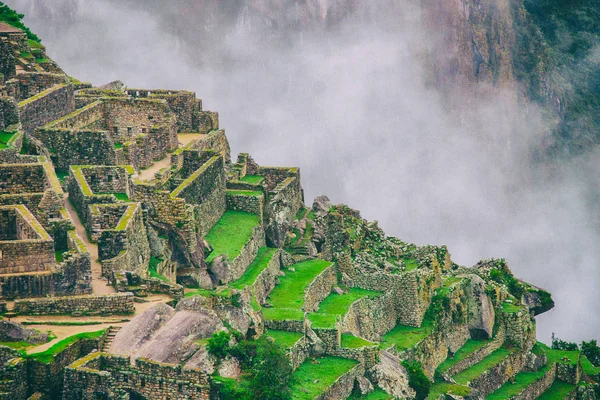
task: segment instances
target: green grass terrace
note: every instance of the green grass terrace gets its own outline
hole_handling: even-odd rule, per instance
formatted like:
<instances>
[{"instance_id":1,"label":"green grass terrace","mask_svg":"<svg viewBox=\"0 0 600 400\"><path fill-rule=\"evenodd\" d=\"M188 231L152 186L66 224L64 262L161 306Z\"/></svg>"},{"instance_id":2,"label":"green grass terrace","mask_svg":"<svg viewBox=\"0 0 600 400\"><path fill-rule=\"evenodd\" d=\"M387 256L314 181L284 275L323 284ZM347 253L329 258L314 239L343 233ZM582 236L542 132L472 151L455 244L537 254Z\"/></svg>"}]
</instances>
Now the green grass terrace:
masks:
<instances>
[{"instance_id":1,"label":"green grass terrace","mask_svg":"<svg viewBox=\"0 0 600 400\"><path fill-rule=\"evenodd\" d=\"M512 398L522 392L525 388L541 379L554 365L550 363L534 372L532 371L527 371L521 372L514 377L514 382L508 382L506 383L496 391L487 397L488 400L500 400Z\"/></svg>"},{"instance_id":2,"label":"green grass terrace","mask_svg":"<svg viewBox=\"0 0 600 400\"><path fill-rule=\"evenodd\" d=\"M228 195L233 195L231 196L237 195L244 196L259 197L263 195L263 191L244 190L228 189L227 192Z\"/></svg>"},{"instance_id":3,"label":"green grass terrace","mask_svg":"<svg viewBox=\"0 0 600 400\"><path fill-rule=\"evenodd\" d=\"M1 132L0 133L0 149L3 149L8 147L8 143L16 133L17 132L9 132L3 131Z\"/></svg>"},{"instance_id":4,"label":"green grass terrace","mask_svg":"<svg viewBox=\"0 0 600 400\"><path fill-rule=\"evenodd\" d=\"M376 344L360 337L355 336L350 334L341 334L341 348L348 348L352 349L365 347L372 346L376 346Z\"/></svg>"},{"instance_id":5,"label":"green grass terrace","mask_svg":"<svg viewBox=\"0 0 600 400\"><path fill-rule=\"evenodd\" d=\"M247 175L240 179L241 183L242 182L250 184L259 184L263 182L265 178L263 177L265 176L255 175Z\"/></svg>"},{"instance_id":6,"label":"green grass terrace","mask_svg":"<svg viewBox=\"0 0 600 400\"><path fill-rule=\"evenodd\" d=\"M256 215L239 211L226 211L221 218L215 225L207 235L206 239L213 248L212 252L205 260L207 264L211 262L218 256L225 253L231 261L240 254L243 247L251 238L255 228L260 224L259 217Z\"/></svg>"},{"instance_id":7,"label":"green grass terrace","mask_svg":"<svg viewBox=\"0 0 600 400\"><path fill-rule=\"evenodd\" d=\"M316 360L316 362L309 360L305 361L294 373L292 379L292 398L296 400L311 400L324 392L329 387L340 377L355 367L358 363L357 361L339 357L327 356Z\"/></svg>"},{"instance_id":8,"label":"green grass terrace","mask_svg":"<svg viewBox=\"0 0 600 400\"><path fill-rule=\"evenodd\" d=\"M511 348L501 347L493 352L488 356L478 363L453 376L455 382L462 385L465 385L482 375L486 371L492 369L502 362L509 356L517 350Z\"/></svg>"},{"instance_id":9,"label":"green grass terrace","mask_svg":"<svg viewBox=\"0 0 600 400\"><path fill-rule=\"evenodd\" d=\"M273 339L275 343L283 347L288 348L292 347L294 345L303 337L303 333L294 332L290 332L277 330L273 330L269 329L267 333L267 336Z\"/></svg>"},{"instance_id":10,"label":"green grass terrace","mask_svg":"<svg viewBox=\"0 0 600 400\"><path fill-rule=\"evenodd\" d=\"M310 313L307 318L312 322L312 326L316 328L334 328L338 316L342 317L346 314L353 303L365 297L372 298L379 297L382 293L358 288L352 288L342 294L332 293L320 303L318 311L315 313Z\"/></svg>"},{"instance_id":11,"label":"green grass terrace","mask_svg":"<svg viewBox=\"0 0 600 400\"><path fill-rule=\"evenodd\" d=\"M293 265L293 270L289 268L284 270L285 275L280 278L280 283L272 291L269 298L269 302L274 307L263 309L263 314L266 319L275 320L302 320L303 316L304 295L307 288L310 284L319 274L332 265L329 261L315 259L301 262Z\"/></svg>"},{"instance_id":12,"label":"green grass terrace","mask_svg":"<svg viewBox=\"0 0 600 400\"><path fill-rule=\"evenodd\" d=\"M408 349L413 347L422 340L432 333L433 329L433 322L428 320L423 320L423 323L421 327L414 327L402 325L398 325L382 337L382 341L380 345L383 349L387 349L395 345L398 350Z\"/></svg>"},{"instance_id":13,"label":"green grass terrace","mask_svg":"<svg viewBox=\"0 0 600 400\"><path fill-rule=\"evenodd\" d=\"M390 400L394 398L394 397L390 395L383 390L377 387L374 391L368 394L364 395L358 394L354 394L349 397L348 400Z\"/></svg>"},{"instance_id":14,"label":"green grass terrace","mask_svg":"<svg viewBox=\"0 0 600 400\"><path fill-rule=\"evenodd\" d=\"M258 250L257 256L249 266L243 275L237 280L228 285L235 289L243 289L248 286L252 286L255 282L257 278L264 269L266 269L273 256L278 249L273 248L263 247Z\"/></svg>"},{"instance_id":15,"label":"green grass terrace","mask_svg":"<svg viewBox=\"0 0 600 400\"><path fill-rule=\"evenodd\" d=\"M469 339L453 356L448 358L438 367L437 372L441 374L444 374L459 362L467 358L477 351L491 344L493 340L477 340Z\"/></svg>"},{"instance_id":16,"label":"green grass terrace","mask_svg":"<svg viewBox=\"0 0 600 400\"><path fill-rule=\"evenodd\" d=\"M574 385L557 380L555 380L551 387L546 390L537 400L561 400L566 399L569 394L576 388Z\"/></svg>"},{"instance_id":17,"label":"green grass terrace","mask_svg":"<svg viewBox=\"0 0 600 400\"><path fill-rule=\"evenodd\" d=\"M430 392L427 399L434 400L438 400L441 394L445 394L459 396L466 396L470 394L470 388L466 386L457 384L447 383L436 383L431 386Z\"/></svg>"}]
</instances>

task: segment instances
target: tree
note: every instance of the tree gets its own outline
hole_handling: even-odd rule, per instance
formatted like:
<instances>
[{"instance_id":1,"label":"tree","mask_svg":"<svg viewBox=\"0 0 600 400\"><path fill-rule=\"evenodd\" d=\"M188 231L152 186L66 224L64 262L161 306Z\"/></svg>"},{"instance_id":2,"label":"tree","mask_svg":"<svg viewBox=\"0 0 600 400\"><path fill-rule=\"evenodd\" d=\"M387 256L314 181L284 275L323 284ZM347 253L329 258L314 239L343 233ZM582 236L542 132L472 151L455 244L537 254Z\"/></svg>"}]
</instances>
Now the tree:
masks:
<instances>
[{"instance_id":1,"label":"tree","mask_svg":"<svg viewBox=\"0 0 600 400\"><path fill-rule=\"evenodd\" d=\"M579 349L577 344L576 343L564 341L560 339L553 333L552 334L552 349L558 350L569 351L578 351Z\"/></svg>"},{"instance_id":2,"label":"tree","mask_svg":"<svg viewBox=\"0 0 600 400\"><path fill-rule=\"evenodd\" d=\"M597 340L591 340L588 342L582 340L581 347L581 353L586 356L591 363L596 366L600 366L600 348L597 344Z\"/></svg>"},{"instance_id":3,"label":"tree","mask_svg":"<svg viewBox=\"0 0 600 400\"><path fill-rule=\"evenodd\" d=\"M221 331L217 333L213 333L212 337L208 341L207 345L207 349L208 353L214 356L219 360L223 359L227 356L229 349L229 343L231 339L231 335L225 331Z\"/></svg>"},{"instance_id":4,"label":"tree","mask_svg":"<svg viewBox=\"0 0 600 400\"><path fill-rule=\"evenodd\" d=\"M420 362L412 362L406 361L401 364L406 368L409 378L409 385L416 393L416 400L425 400L428 396L430 391L431 383L423 371Z\"/></svg>"}]
</instances>

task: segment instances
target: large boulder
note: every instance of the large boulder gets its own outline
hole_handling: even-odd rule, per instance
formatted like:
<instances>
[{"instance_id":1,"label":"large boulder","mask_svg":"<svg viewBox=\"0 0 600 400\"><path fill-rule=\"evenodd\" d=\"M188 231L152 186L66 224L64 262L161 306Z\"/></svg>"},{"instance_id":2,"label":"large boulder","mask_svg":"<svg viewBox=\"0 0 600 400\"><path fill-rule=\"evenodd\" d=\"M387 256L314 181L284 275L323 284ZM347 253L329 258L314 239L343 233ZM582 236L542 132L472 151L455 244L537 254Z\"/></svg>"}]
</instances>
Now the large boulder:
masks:
<instances>
[{"instance_id":1,"label":"large boulder","mask_svg":"<svg viewBox=\"0 0 600 400\"><path fill-rule=\"evenodd\" d=\"M380 360L378 364L373 367L373 376L379 386L385 391L392 396L400 398L414 398L415 394L414 390L408 386L408 374L401 362L399 358L386 351L382 351L380 354Z\"/></svg>"},{"instance_id":2,"label":"large boulder","mask_svg":"<svg viewBox=\"0 0 600 400\"><path fill-rule=\"evenodd\" d=\"M479 276L473 274L468 276L468 282L464 288L467 301L468 313L468 325L472 338L481 339L492 338L495 318L495 314L493 304L485 290L485 281Z\"/></svg>"}]
</instances>

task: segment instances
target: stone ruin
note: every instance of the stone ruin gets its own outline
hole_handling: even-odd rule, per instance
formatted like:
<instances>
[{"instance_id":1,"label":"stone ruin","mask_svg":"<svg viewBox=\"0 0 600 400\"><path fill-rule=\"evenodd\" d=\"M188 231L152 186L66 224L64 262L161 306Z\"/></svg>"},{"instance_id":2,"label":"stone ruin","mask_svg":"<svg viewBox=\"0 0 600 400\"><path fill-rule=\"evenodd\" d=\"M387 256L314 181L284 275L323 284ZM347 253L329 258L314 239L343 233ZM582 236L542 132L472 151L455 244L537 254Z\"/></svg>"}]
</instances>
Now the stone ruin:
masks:
<instances>
[{"instance_id":1,"label":"stone ruin","mask_svg":"<svg viewBox=\"0 0 600 400\"><path fill-rule=\"evenodd\" d=\"M548 292L515 279L504 260L485 260L470 269L454 263L446 246L418 246L386 235L375 223L363 220L359 212L320 197L307 209L298 167L263 167L243 152L232 162L228 140L215 112L206 111L194 92L130 88L118 81L97 88L69 77L19 30L0 23L0 130L0 312L17 317L44 318L65 314L77 324L84 318L136 314L129 323L118 322L95 336L81 337L44 359L0 345L0 399L219 399L220 382L212 374L240 379L241 365L231 356L219 363L208 352L206 342L215 331L230 331L247 338L269 337L276 342L291 338L284 346L293 369L307 374L321 360L348 364L315 399L367 398L370 393L385 398L414 398L405 363L417 361L439 395L459 398L455 390L481 399L504 389L523 374L535 374L535 381L517 390L515 398L537 398L559 382L571 385L568 399L594 399L593 392L576 385L588 376L579 362L558 362L536 341L534 317L554 306ZM486 369L464 381L463 374L486 362ZM296 302L287 304L280 293L298 290ZM306 389L297 385L291 389L295 397L302 397ZM149 297L158 304L140 311ZM322 378L317 375L303 385L310 386ZM25 56L34 52L36 61Z\"/></svg>"}]
</instances>

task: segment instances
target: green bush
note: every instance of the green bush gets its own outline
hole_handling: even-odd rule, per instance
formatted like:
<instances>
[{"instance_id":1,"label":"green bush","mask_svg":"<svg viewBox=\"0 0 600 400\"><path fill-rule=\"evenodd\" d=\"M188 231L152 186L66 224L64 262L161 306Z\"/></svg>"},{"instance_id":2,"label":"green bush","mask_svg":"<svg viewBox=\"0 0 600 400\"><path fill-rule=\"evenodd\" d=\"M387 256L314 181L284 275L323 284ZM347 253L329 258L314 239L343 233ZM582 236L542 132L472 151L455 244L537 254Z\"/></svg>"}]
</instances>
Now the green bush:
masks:
<instances>
[{"instance_id":1,"label":"green bush","mask_svg":"<svg viewBox=\"0 0 600 400\"><path fill-rule=\"evenodd\" d=\"M29 28L23 24L21 20L22 20L24 16L23 14L19 14L12 9L5 5L4 3L0 2L0 21L3 21L15 27L24 31L29 39L39 43L42 41L38 36L31 32Z\"/></svg>"},{"instance_id":2,"label":"green bush","mask_svg":"<svg viewBox=\"0 0 600 400\"><path fill-rule=\"evenodd\" d=\"M420 363L414 362L405 361L401 364L406 368L409 376L409 385L416 393L416 400L424 400L428 397L431 387L431 383L423 371Z\"/></svg>"},{"instance_id":3,"label":"green bush","mask_svg":"<svg viewBox=\"0 0 600 400\"><path fill-rule=\"evenodd\" d=\"M579 349L577 344L573 342L570 342L564 341L560 339L553 333L552 334L552 349L556 350L571 351L578 351Z\"/></svg>"},{"instance_id":4,"label":"green bush","mask_svg":"<svg viewBox=\"0 0 600 400\"><path fill-rule=\"evenodd\" d=\"M208 353L214 356L218 359L222 359L226 357L230 348L229 343L231 339L231 335L225 331L221 331L216 333L213 333L212 337L208 340L207 347Z\"/></svg>"},{"instance_id":5,"label":"green bush","mask_svg":"<svg viewBox=\"0 0 600 400\"><path fill-rule=\"evenodd\" d=\"M597 344L597 340L591 340L588 342L582 340L581 347L581 351L582 355L586 356L588 359L594 366L599 367L600 365L600 348Z\"/></svg>"}]
</instances>

